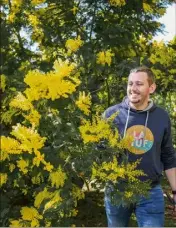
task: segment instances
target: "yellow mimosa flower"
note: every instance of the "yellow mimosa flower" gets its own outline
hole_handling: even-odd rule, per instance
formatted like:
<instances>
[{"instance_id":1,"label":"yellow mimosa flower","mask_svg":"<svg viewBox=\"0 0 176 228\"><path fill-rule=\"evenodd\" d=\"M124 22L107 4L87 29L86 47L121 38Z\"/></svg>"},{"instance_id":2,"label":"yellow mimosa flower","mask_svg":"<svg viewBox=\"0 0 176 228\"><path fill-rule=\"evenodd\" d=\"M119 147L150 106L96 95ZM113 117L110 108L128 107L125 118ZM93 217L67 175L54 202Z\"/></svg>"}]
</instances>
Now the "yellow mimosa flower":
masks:
<instances>
[{"instance_id":1,"label":"yellow mimosa flower","mask_svg":"<svg viewBox=\"0 0 176 228\"><path fill-rule=\"evenodd\" d=\"M73 39L69 39L67 40L65 45L68 50L69 54L73 53L71 52L76 52L83 44L83 42L80 37L79 35L77 38ZM75 9L77 9L76 7Z\"/></svg>"},{"instance_id":2,"label":"yellow mimosa flower","mask_svg":"<svg viewBox=\"0 0 176 228\"><path fill-rule=\"evenodd\" d=\"M33 207L22 207L21 212L20 210L22 217L23 220L32 221L34 219L42 219L43 217L43 216L39 214L37 210Z\"/></svg>"},{"instance_id":3,"label":"yellow mimosa flower","mask_svg":"<svg viewBox=\"0 0 176 228\"><path fill-rule=\"evenodd\" d=\"M75 102L76 104L79 108L79 109L83 111L85 115L89 115L90 111L91 102L91 98L90 93L86 96L84 90L83 92L79 92L79 99Z\"/></svg>"},{"instance_id":4,"label":"yellow mimosa flower","mask_svg":"<svg viewBox=\"0 0 176 228\"><path fill-rule=\"evenodd\" d=\"M114 6L122 6L126 4L126 1L124 0L109 0L110 4Z\"/></svg>"},{"instance_id":5,"label":"yellow mimosa flower","mask_svg":"<svg viewBox=\"0 0 176 228\"><path fill-rule=\"evenodd\" d=\"M30 99L27 99L20 91L17 96L11 101L9 105L12 107L18 108L24 111L27 111L33 109L33 105L32 104L29 100Z\"/></svg>"},{"instance_id":6,"label":"yellow mimosa flower","mask_svg":"<svg viewBox=\"0 0 176 228\"><path fill-rule=\"evenodd\" d=\"M102 51L97 54L97 63L103 65L105 65L107 63L109 67L111 64L112 60L112 56L114 56L114 53L111 52L111 50L106 50L108 51Z\"/></svg>"},{"instance_id":7,"label":"yellow mimosa flower","mask_svg":"<svg viewBox=\"0 0 176 228\"><path fill-rule=\"evenodd\" d=\"M7 181L7 173L0 173L0 187L6 183Z\"/></svg>"},{"instance_id":8,"label":"yellow mimosa flower","mask_svg":"<svg viewBox=\"0 0 176 228\"><path fill-rule=\"evenodd\" d=\"M52 187L56 186L55 187L57 188L59 187L63 187L63 186L65 182L65 181L67 178L66 174L65 174L60 166L59 166L57 170L52 172L50 172L49 179L51 182Z\"/></svg>"}]
</instances>

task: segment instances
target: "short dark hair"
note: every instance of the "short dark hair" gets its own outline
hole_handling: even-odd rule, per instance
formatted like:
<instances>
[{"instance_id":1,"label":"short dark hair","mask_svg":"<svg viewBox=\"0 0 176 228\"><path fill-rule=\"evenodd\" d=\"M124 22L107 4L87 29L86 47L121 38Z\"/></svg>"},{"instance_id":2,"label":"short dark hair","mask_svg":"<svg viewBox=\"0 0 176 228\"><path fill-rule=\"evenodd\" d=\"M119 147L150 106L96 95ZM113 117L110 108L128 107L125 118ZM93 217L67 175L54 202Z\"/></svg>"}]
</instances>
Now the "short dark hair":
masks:
<instances>
[{"instance_id":1,"label":"short dark hair","mask_svg":"<svg viewBox=\"0 0 176 228\"><path fill-rule=\"evenodd\" d=\"M151 84L155 83L155 78L154 74L151 69L146 66L140 66L138 67L137 67L131 70L130 73L131 75L131 73L144 72L147 74L148 78L149 85L153 85Z\"/></svg>"}]
</instances>

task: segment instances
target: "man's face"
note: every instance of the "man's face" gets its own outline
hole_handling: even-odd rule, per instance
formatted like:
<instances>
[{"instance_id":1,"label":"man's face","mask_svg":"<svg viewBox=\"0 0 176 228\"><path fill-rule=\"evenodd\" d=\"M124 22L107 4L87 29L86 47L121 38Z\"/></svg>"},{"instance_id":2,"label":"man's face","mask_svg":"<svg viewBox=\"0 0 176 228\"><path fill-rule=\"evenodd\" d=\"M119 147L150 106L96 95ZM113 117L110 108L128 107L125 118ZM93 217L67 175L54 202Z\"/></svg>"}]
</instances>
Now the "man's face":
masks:
<instances>
[{"instance_id":1,"label":"man's face","mask_svg":"<svg viewBox=\"0 0 176 228\"><path fill-rule=\"evenodd\" d=\"M147 103L148 103L149 95L154 92L155 88L154 84L153 83L150 87L149 83L147 73L143 72L135 72L137 73L132 73L129 75L128 82L127 91L127 95L131 104L139 106L144 104Z\"/></svg>"}]
</instances>

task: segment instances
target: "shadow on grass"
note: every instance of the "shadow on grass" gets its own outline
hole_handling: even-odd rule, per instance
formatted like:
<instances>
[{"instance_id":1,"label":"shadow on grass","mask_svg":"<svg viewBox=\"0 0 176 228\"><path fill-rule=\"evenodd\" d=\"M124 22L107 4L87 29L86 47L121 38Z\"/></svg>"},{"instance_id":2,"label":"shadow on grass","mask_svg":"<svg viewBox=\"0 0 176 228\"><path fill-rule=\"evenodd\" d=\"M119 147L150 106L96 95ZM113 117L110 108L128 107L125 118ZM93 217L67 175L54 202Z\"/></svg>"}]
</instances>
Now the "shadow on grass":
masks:
<instances>
[{"instance_id":1,"label":"shadow on grass","mask_svg":"<svg viewBox=\"0 0 176 228\"><path fill-rule=\"evenodd\" d=\"M73 222L76 226L77 227L106 227L107 225L106 221L106 217L104 205L104 201L103 197L104 195L103 193L95 192L86 192L85 194L85 198L84 200L80 200L78 204L78 213L76 217Z\"/></svg>"},{"instance_id":2,"label":"shadow on grass","mask_svg":"<svg viewBox=\"0 0 176 228\"><path fill-rule=\"evenodd\" d=\"M105 215L104 200L104 193L96 192L86 192L85 194L85 198L84 200L80 200L78 204L78 212L77 216L73 219L73 224L77 227L107 227L106 214ZM165 227L176 227L176 220L172 220L174 219L168 217L168 212L166 208L165 225ZM137 223L134 215L133 213L130 222L129 227L137 227ZM168 203L166 200L166 205L167 207Z\"/></svg>"}]
</instances>

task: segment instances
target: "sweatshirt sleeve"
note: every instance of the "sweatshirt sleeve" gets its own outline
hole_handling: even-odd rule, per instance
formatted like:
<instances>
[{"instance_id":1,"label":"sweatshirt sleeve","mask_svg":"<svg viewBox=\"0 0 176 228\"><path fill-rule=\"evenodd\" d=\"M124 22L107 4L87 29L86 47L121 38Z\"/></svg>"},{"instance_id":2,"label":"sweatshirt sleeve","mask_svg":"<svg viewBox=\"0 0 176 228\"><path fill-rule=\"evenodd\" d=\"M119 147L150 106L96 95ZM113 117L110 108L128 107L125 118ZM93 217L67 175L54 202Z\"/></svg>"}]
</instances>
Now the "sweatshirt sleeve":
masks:
<instances>
[{"instance_id":1,"label":"sweatshirt sleeve","mask_svg":"<svg viewBox=\"0 0 176 228\"><path fill-rule=\"evenodd\" d=\"M161 146L161 160L164 166L164 170L170 169L176 167L176 151L174 149L172 141L171 130L171 124L169 116L168 117L168 121L167 128L165 130L164 135Z\"/></svg>"}]
</instances>

